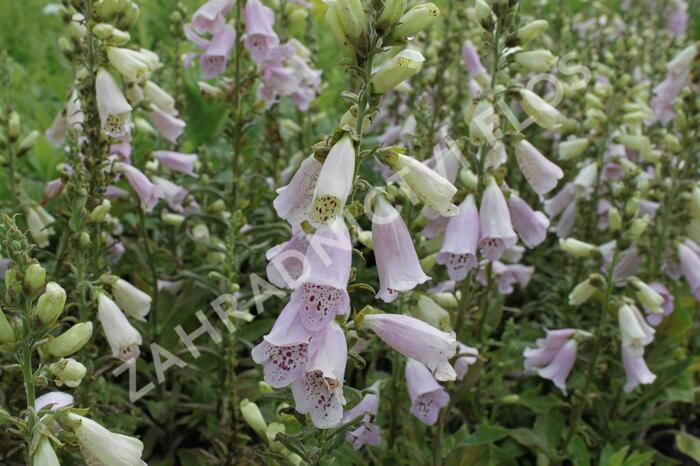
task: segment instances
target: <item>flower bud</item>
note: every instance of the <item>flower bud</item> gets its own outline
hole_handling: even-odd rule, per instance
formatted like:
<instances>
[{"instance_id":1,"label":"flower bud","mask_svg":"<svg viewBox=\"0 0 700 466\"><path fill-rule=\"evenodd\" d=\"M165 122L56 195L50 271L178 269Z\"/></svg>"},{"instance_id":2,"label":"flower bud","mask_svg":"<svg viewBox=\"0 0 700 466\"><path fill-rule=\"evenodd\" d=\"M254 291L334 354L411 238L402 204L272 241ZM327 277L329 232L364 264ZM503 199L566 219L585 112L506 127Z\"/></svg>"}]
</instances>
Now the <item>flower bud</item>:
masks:
<instances>
[{"instance_id":1,"label":"flower bud","mask_svg":"<svg viewBox=\"0 0 700 466\"><path fill-rule=\"evenodd\" d=\"M410 37L427 28L440 16L440 11L436 5L432 3L417 4L400 17L398 24L394 29L391 35L395 38L405 38Z\"/></svg>"},{"instance_id":2,"label":"flower bud","mask_svg":"<svg viewBox=\"0 0 700 466\"><path fill-rule=\"evenodd\" d=\"M430 296L432 300L442 307L449 310L456 310L459 304L458 300L454 293L448 292L438 292L436 293L431 293Z\"/></svg>"},{"instance_id":3,"label":"flower bud","mask_svg":"<svg viewBox=\"0 0 700 466\"><path fill-rule=\"evenodd\" d=\"M261 379L258 383L258 388L262 394L270 394L274 392L274 391L273 387L272 387L262 380Z\"/></svg>"},{"instance_id":4,"label":"flower bud","mask_svg":"<svg viewBox=\"0 0 700 466\"><path fill-rule=\"evenodd\" d=\"M634 194L626 203L625 206L625 214L630 217L636 216L639 211L640 205L640 198L638 194Z\"/></svg>"},{"instance_id":5,"label":"flower bud","mask_svg":"<svg viewBox=\"0 0 700 466\"><path fill-rule=\"evenodd\" d=\"M630 282L635 289L635 295L642 305L644 306L653 313L662 313L662 306L664 302L664 298L656 291L637 277L631 277Z\"/></svg>"},{"instance_id":6,"label":"flower bud","mask_svg":"<svg viewBox=\"0 0 700 466\"><path fill-rule=\"evenodd\" d=\"M561 239L560 238L559 243L561 248L566 252L570 254L575 257L583 258L584 257L590 257L593 253L597 251L597 247L591 244L578 240L571 238Z\"/></svg>"},{"instance_id":7,"label":"flower bud","mask_svg":"<svg viewBox=\"0 0 700 466\"><path fill-rule=\"evenodd\" d=\"M568 296L569 305L574 306L578 306L584 303L590 299L604 282L603 277L598 274L593 274L587 279L575 286Z\"/></svg>"},{"instance_id":8,"label":"flower bud","mask_svg":"<svg viewBox=\"0 0 700 466\"><path fill-rule=\"evenodd\" d=\"M521 41L526 42L534 39L538 37L546 30L548 26L548 21L539 19L532 21L520 28L517 32L517 36Z\"/></svg>"},{"instance_id":9,"label":"flower bud","mask_svg":"<svg viewBox=\"0 0 700 466\"><path fill-rule=\"evenodd\" d=\"M21 128L19 113L12 111L8 119L6 133L10 141L16 140L19 136Z\"/></svg>"},{"instance_id":10,"label":"flower bud","mask_svg":"<svg viewBox=\"0 0 700 466\"><path fill-rule=\"evenodd\" d=\"M427 256L420 260L421 267L425 273L431 273L434 268L436 264L436 254L431 254Z\"/></svg>"},{"instance_id":11,"label":"flower bud","mask_svg":"<svg viewBox=\"0 0 700 466\"><path fill-rule=\"evenodd\" d=\"M414 311L414 315L425 322L441 330L446 331L451 330L450 316L449 312L425 295L421 295L418 299L417 306Z\"/></svg>"},{"instance_id":12,"label":"flower bud","mask_svg":"<svg viewBox=\"0 0 700 466\"><path fill-rule=\"evenodd\" d=\"M39 133L37 130L33 130L21 141L17 151L17 155L20 156L26 153L34 146L37 141L39 137Z\"/></svg>"},{"instance_id":13,"label":"flower bud","mask_svg":"<svg viewBox=\"0 0 700 466\"><path fill-rule=\"evenodd\" d=\"M15 336L14 331L1 308L0 311L0 344L13 343L15 342Z\"/></svg>"},{"instance_id":14,"label":"flower bud","mask_svg":"<svg viewBox=\"0 0 700 466\"><path fill-rule=\"evenodd\" d=\"M245 399L240 402L240 410L246 423L260 436L263 438L267 438L266 431L267 433L267 425L257 404L246 399Z\"/></svg>"},{"instance_id":15,"label":"flower bud","mask_svg":"<svg viewBox=\"0 0 700 466\"><path fill-rule=\"evenodd\" d=\"M192 229L191 235L194 242L200 244L208 244L210 239L210 235L208 227L204 224L196 224Z\"/></svg>"},{"instance_id":16,"label":"flower bud","mask_svg":"<svg viewBox=\"0 0 700 466\"><path fill-rule=\"evenodd\" d=\"M611 207L608 212L608 218L609 228L611 232L615 232L620 230L622 226L622 219L621 215L619 211L616 207Z\"/></svg>"},{"instance_id":17,"label":"flower bud","mask_svg":"<svg viewBox=\"0 0 700 466\"><path fill-rule=\"evenodd\" d=\"M333 34L335 37L345 56L354 56L354 49L352 44L352 40L348 35L342 22L338 2L335 0L329 0L327 3L327 9L324 17Z\"/></svg>"},{"instance_id":18,"label":"flower bud","mask_svg":"<svg viewBox=\"0 0 700 466\"><path fill-rule=\"evenodd\" d=\"M678 153L681 149L681 145L679 140L675 135L671 133L667 133L664 137L664 142L668 150L674 153Z\"/></svg>"},{"instance_id":19,"label":"flower bud","mask_svg":"<svg viewBox=\"0 0 700 466\"><path fill-rule=\"evenodd\" d=\"M497 120L494 109L491 103L485 100L478 101L478 103L474 111L474 115L470 122L469 129L469 133L470 141L475 145L481 145L494 140L493 130Z\"/></svg>"},{"instance_id":20,"label":"flower bud","mask_svg":"<svg viewBox=\"0 0 700 466\"><path fill-rule=\"evenodd\" d=\"M515 54L515 62L530 71L537 72L546 72L551 70L556 63L557 59L550 51L542 49L538 50L519 52Z\"/></svg>"},{"instance_id":21,"label":"flower bud","mask_svg":"<svg viewBox=\"0 0 700 466\"><path fill-rule=\"evenodd\" d=\"M46 271L39 263L32 264L26 269L24 279L24 287L28 294L32 296L36 295L44 286L45 283Z\"/></svg>"},{"instance_id":22,"label":"flower bud","mask_svg":"<svg viewBox=\"0 0 700 466\"><path fill-rule=\"evenodd\" d=\"M371 79L374 93L382 94L392 89L402 82L408 79L419 72L425 59L421 53L415 50L405 49L379 67L374 73Z\"/></svg>"},{"instance_id":23,"label":"flower bud","mask_svg":"<svg viewBox=\"0 0 700 466\"><path fill-rule=\"evenodd\" d=\"M379 19L379 23L382 24L382 23L386 24L387 28L394 25L401 17L405 10L407 5L407 0L386 0Z\"/></svg>"},{"instance_id":24,"label":"flower bud","mask_svg":"<svg viewBox=\"0 0 700 466\"><path fill-rule=\"evenodd\" d=\"M482 21L486 19L491 19L492 11L488 3L484 0L475 0L475 10L476 16L479 21Z\"/></svg>"},{"instance_id":25,"label":"flower bud","mask_svg":"<svg viewBox=\"0 0 700 466\"><path fill-rule=\"evenodd\" d=\"M185 218L183 215L172 213L166 212L162 212L161 217L162 221L167 225L176 227L182 225L183 222L184 224Z\"/></svg>"},{"instance_id":26,"label":"flower bud","mask_svg":"<svg viewBox=\"0 0 700 466\"><path fill-rule=\"evenodd\" d=\"M100 223L104 221L105 217L109 212L111 208L111 203L109 199L104 199L101 204L94 208L89 215L89 220L96 223Z\"/></svg>"},{"instance_id":27,"label":"flower bud","mask_svg":"<svg viewBox=\"0 0 700 466\"><path fill-rule=\"evenodd\" d=\"M367 32L368 19L365 13L361 0L336 0L338 10L338 14L344 31L351 39L355 40L359 39L362 34Z\"/></svg>"},{"instance_id":28,"label":"flower bud","mask_svg":"<svg viewBox=\"0 0 700 466\"><path fill-rule=\"evenodd\" d=\"M86 374L86 367L81 363L71 358L61 358L58 362L54 363L49 366L49 371L54 378L54 381L58 387L64 385L71 388L78 387Z\"/></svg>"},{"instance_id":29,"label":"flower bud","mask_svg":"<svg viewBox=\"0 0 700 466\"><path fill-rule=\"evenodd\" d=\"M45 292L39 297L35 310L36 314L41 322L47 326L53 324L58 318L63 311L66 300L66 292L60 285L54 282L49 282L46 286Z\"/></svg>"},{"instance_id":30,"label":"flower bud","mask_svg":"<svg viewBox=\"0 0 700 466\"><path fill-rule=\"evenodd\" d=\"M634 150L639 152L643 155L651 149L651 142L647 136L639 135L625 134L618 136L618 141L622 144L629 149Z\"/></svg>"},{"instance_id":31,"label":"flower bud","mask_svg":"<svg viewBox=\"0 0 700 466\"><path fill-rule=\"evenodd\" d=\"M60 51L66 54L72 53L75 50L71 41L65 37L59 37L57 43Z\"/></svg>"},{"instance_id":32,"label":"flower bud","mask_svg":"<svg viewBox=\"0 0 700 466\"><path fill-rule=\"evenodd\" d=\"M649 223L649 217L645 215L644 217L634 219L628 230L625 233L625 239L631 243L637 242L646 229Z\"/></svg>"},{"instance_id":33,"label":"flower bud","mask_svg":"<svg viewBox=\"0 0 700 466\"><path fill-rule=\"evenodd\" d=\"M84 16L79 13L75 13L72 17L70 22L68 26L68 33L74 40L78 41L85 37L87 33L87 29L84 23Z\"/></svg>"},{"instance_id":34,"label":"flower bud","mask_svg":"<svg viewBox=\"0 0 700 466\"><path fill-rule=\"evenodd\" d=\"M467 168L460 170L459 176L460 180L465 186L468 190L472 191L476 190L478 183L478 178L476 174L471 170Z\"/></svg>"},{"instance_id":35,"label":"flower bud","mask_svg":"<svg viewBox=\"0 0 700 466\"><path fill-rule=\"evenodd\" d=\"M92 32L94 36L102 40L107 40L112 34L115 28L111 24L105 23L99 23L93 26Z\"/></svg>"},{"instance_id":36,"label":"flower bud","mask_svg":"<svg viewBox=\"0 0 700 466\"><path fill-rule=\"evenodd\" d=\"M519 91L520 97L520 103L524 111L531 117L541 126L546 129L550 129L556 126L561 118L561 114L551 105L536 94L526 89L522 89Z\"/></svg>"},{"instance_id":37,"label":"flower bud","mask_svg":"<svg viewBox=\"0 0 700 466\"><path fill-rule=\"evenodd\" d=\"M90 234L86 231L84 231L80 234L79 239L79 244L81 248L81 249L86 250L91 246L91 239Z\"/></svg>"},{"instance_id":38,"label":"flower bud","mask_svg":"<svg viewBox=\"0 0 700 466\"><path fill-rule=\"evenodd\" d=\"M575 158L579 156L585 152L589 145L589 140L585 138L576 138L560 142L559 147L559 160L569 160Z\"/></svg>"},{"instance_id":39,"label":"flower bud","mask_svg":"<svg viewBox=\"0 0 700 466\"><path fill-rule=\"evenodd\" d=\"M85 322L76 324L62 334L57 337L49 337L49 340L46 344L46 350L51 355L59 358L68 356L78 351L88 342L92 335L93 327L92 322Z\"/></svg>"}]
</instances>

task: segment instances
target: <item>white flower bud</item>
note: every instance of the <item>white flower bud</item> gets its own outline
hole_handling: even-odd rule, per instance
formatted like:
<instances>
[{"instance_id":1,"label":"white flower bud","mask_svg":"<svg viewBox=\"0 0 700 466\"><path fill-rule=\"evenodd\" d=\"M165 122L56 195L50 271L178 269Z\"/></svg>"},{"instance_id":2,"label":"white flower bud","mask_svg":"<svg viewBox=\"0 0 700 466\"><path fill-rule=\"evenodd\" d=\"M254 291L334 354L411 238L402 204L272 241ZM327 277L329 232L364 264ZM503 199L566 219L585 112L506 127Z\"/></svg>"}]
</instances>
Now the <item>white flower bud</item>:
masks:
<instances>
[{"instance_id":1,"label":"white flower bud","mask_svg":"<svg viewBox=\"0 0 700 466\"><path fill-rule=\"evenodd\" d=\"M582 241L571 238L561 239L560 238L559 243L561 248L566 252L570 254L575 257L583 258L584 257L589 257L599 249L596 246Z\"/></svg>"},{"instance_id":2,"label":"white flower bud","mask_svg":"<svg viewBox=\"0 0 700 466\"><path fill-rule=\"evenodd\" d=\"M558 152L560 160L569 160L577 157L584 153L588 147L590 143L588 139L584 138L576 138L560 142L559 145Z\"/></svg>"},{"instance_id":3,"label":"white flower bud","mask_svg":"<svg viewBox=\"0 0 700 466\"><path fill-rule=\"evenodd\" d=\"M261 438L265 439L267 436L267 425L257 404L246 399L245 399L240 402L240 410L244 420Z\"/></svg>"},{"instance_id":4,"label":"white flower bud","mask_svg":"<svg viewBox=\"0 0 700 466\"><path fill-rule=\"evenodd\" d=\"M49 371L54 378L57 386L67 385L67 387L74 388L79 386L86 373L86 369L83 364L71 358L61 358L58 362L54 363L49 366Z\"/></svg>"},{"instance_id":5,"label":"white flower bud","mask_svg":"<svg viewBox=\"0 0 700 466\"><path fill-rule=\"evenodd\" d=\"M403 38L410 37L427 28L440 16L440 11L436 5L432 3L417 4L411 8L404 14L400 18L398 23L392 33L392 37Z\"/></svg>"},{"instance_id":6,"label":"white flower bud","mask_svg":"<svg viewBox=\"0 0 700 466\"><path fill-rule=\"evenodd\" d=\"M541 49L540 50L526 51L515 53L515 62L530 71L537 72L546 72L551 70L557 61L557 57L547 50Z\"/></svg>"},{"instance_id":7,"label":"white flower bud","mask_svg":"<svg viewBox=\"0 0 700 466\"><path fill-rule=\"evenodd\" d=\"M66 292L60 285L54 282L49 282L46 286L46 290L39 298L35 309L37 315L43 324L48 326L54 323L63 311L66 300Z\"/></svg>"},{"instance_id":8,"label":"white flower bud","mask_svg":"<svg viewBox=\"0 0 700 466\"><path fill-rule=\"evenodd\" d=\"M382 94L392 89L402 82L408 79L420 71L425 60L422 54L415 50L405 49L387 61L374 71L371 80L374 92L378 94Z\"/></svg>"},{"instance_id":9,"label":"white flower bud","mask_svg":"<svg viewBox=\"0 0 700 466\"><path fill-rule=\"evenodd\" d=\"M521 28L517 32L517 36L521 41L526 42L534 39L540 36L547 28L549 23L545 20L533 20Z\"/></svg>"},{"instance_id":10,"label":"white flower bud","mask_svg":"<svg viewBox=\"0 0 700 466\"><path fill-rule=\"evenodd\" d=\"M521 98L520 101L523 110L541 126L546 129L550 129L556 126L559 122L561 115L556 109L536 94L526 89L521 89L519 92Z\"/></svg>"},{"instance_id":11,"label":"white flower bud","mask_svg":"<svg viewBox=\"0 0 700 466\"><path fill-rule=\"evenodd\" d=\"M662 306L664 302L664 298L656 291L637 277L631 277L630 282L635 289L635 295L642 305L646 307L650 311L654 313L662 313Z\"/></svg>"}]
</instances>

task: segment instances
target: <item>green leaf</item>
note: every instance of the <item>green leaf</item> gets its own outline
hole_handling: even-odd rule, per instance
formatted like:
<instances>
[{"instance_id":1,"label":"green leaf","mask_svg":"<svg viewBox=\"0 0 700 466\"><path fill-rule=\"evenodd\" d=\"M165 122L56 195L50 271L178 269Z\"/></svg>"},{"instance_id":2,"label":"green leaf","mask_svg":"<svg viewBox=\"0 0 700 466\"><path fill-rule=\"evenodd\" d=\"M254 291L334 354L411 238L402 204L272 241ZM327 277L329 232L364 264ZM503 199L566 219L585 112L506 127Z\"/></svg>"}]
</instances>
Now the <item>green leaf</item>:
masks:
<instances>
[{"instance_id":1,"label":"green leaf","mask_svg":"<svg viewBox=\"0 0 700 466\"><path fill-rule=\"evenodd\" d=\"M694 436L687 433L680 432L675 435L675 439L676 447L679 451L688 456L700 464L700 439Z\"/></svg>"},{"instance_id":2,"label":"green leaf","mask_svg":"<svg viewBox=\"0 0 700 466\"><path fill-rule=\"evenodd\" d=\"M490 444L509 436L509 430L498 426L482 425L477 432L466 438L463 443L465 445L477 445Z\"/></svg>"},{"instance_id":3,"label":"green leaf","mask_svg":"<svg viewBox=\"0 0 700 466\"><path fill-rule=\"evenodd\" d=\"M568 451L572 458L571 457L574 466L590 466L590 456L588 451L588 447L582 437L577 434L572 440L568 447Z\"/></svg>"}]
</instances>

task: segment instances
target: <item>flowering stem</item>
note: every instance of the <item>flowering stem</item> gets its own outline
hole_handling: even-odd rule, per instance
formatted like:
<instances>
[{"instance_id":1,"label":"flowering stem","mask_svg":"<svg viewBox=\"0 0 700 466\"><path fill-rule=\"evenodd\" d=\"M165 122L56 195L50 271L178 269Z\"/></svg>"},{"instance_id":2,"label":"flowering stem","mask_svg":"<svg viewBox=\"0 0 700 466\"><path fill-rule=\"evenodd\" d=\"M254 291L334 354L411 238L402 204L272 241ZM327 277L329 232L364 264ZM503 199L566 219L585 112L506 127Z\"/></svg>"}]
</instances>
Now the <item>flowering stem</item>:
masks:
<instances>
[{"instance_id":1,"label":"flowering stem","mask_svg":"<svg viewBox=\"0 0 700 466\"><path fill-rule=\"evenodd\" d=\"M152 298L152 316L151 320L153 329L154 340L157 340L161 330L161 324L158 318L158 273L153 252L151 248L146 221L146 217L142 208L139 206L138 208L141 232L143 238L145 255L151 276Z\"/></svg>"},{"instance_id":2,"label":"flowering stem","mask_svg":"<svg viewBox=\"0 0 700 466\"><path fill-rule=\"evenodd\" d=\"M589 391L594 378L597 363L602 347L603 338L608 319L609 307L613 290L615 285L614 280L614 272L618 257L617 248L614 252L608 271L606 285L599 322L595 332L593 352L587 368L584 387L581 393L581 396L573 412L571 424L568 432L562 447L562 452L566 452L567 448L577 431L577 427L586 401L586 395Z\"/></svg>"},{"instance_id":3,"label":"flowering stem","mask_svg":"<svg viewBox=\"0 0 700 466\"><path fill-rule=\"evenodd\" d=\"M241 11L241 2L236 2L235 26L236 32L234 51L234 76L233 97L232 106L233 116L231 129L232 151L231 170L232 168L232 208L236 208L238 197L238 190L240 186L240 176L241 140L242 136L241 129L242 125L240 103L240 84L242 45L241 39L243 32L243 27Z\"/></svg>"},{"instance_id":4,"label":"flowering stem","mask_svg":"<svg viewBox=\"0 0 700 466\"><path fill-rule=\"evenodd\" d=\"M27 414L26 440L27 448L27 464L31 466L32 462L30 455L30 450L33 443L32 438L36 418L34 410L35 402L35 389L32 364L32 334L29 321L29 316L31 308L31 303L29 299L25 297L25 308L22 317L22 335L19 352L21 369L23 377L26 398Z\"/></svg>"}]
</instances>

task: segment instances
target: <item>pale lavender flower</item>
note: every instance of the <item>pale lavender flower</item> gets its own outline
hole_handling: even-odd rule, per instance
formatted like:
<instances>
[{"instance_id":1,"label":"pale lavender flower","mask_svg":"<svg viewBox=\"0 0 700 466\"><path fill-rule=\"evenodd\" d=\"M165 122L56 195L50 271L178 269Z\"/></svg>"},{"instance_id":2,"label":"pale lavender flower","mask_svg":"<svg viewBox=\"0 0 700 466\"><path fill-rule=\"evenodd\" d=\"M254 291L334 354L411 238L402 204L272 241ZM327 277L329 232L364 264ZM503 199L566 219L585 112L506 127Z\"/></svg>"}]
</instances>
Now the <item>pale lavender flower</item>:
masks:
<instances>
[{"instance_id":1,"label":"pale lavender flower","mask_svg":"<svg viewBox=\"0 0 700 466\"><path fill-rule=\"evenodd\" d=\"M674 297L664 285L658 282L652 282L648 284L651 288L662 296L663 300L660 313L651 312L648 308L644 307L647 322L654 327L656 327L667 317L673 312L674 306Z\"/></svg>"},{"instance_id":2,"label":"pale lavender flower","mask_svg":"<svg viewBox=\"0 0 700 466\"><path fill-rule=\"evenodd\" d=\"M235 0L210 0L196 10L192 17L192 26L200 33L214 33L224 22L223 17L235 4Z\"/></svg>"},{"instance_id":3,"label":"pale lavender flower","mask_svg":"<svg viewBox=\"0 0 700 466\"><path fill-rule=\"evenodd\" d=\"M339 289L346 289L350 274L352 255L352 246L348 230L342 218L338 217L331 222L320 226L310 239L306 257L308 261L308 272L302 277L305 282L328 286Z\"/></svg>"},{"instance_id":4,"label":"pale lavender flower","mask_svg":"<svg viewBox=\"0 0 700 466\"><path fill-rule=\"evenodd\" d=\"M576 199L576 186L572 183L567 183L560 191L551 198L544 202L544 209L547 215L552 219L562 212L568 206Z\"/></svg>"},{"instance_id":5,"label":"pale lavender flower","mask_svg":"<svg viewBox=\"0 0 700 466\"><path fill-rule=\"evenodd\" d=\"M95 81L96 96L98 113L100 117L101 125L106 134L116 138L125 135L129 124L132 107L126 100L111 74L104 69L100 68L97 73Z\"/></svg>"},{"instance_id":6,"label":"pale lavender flower","mask_svg":"<svg viewBox=\"0 0 700 466\"><path fill-rule=\"evenodd\" d=\"M274 23L274 11L268 7L263 5L259 0L248 0L245 5L243 15L246 27L246 33L245 46L251 56L256 62L265 58L269 49L279 44L279 37L274 31L272 27Z\"/></svg>"},{"instance_id":7,"label":"pale lavender flower","mask_svg":"<svg viewBox=\"0 0 700 466\"><path fill-rule=\"evenodd\" d=\"M126 198L129 196L128 192L114 185L110 185L105 188L104 196L109 199L113 199Z\"/></svg>"},{"instance_id":8,"label":"pale lavender flower","mask_svg":"<svg viewBox=\"0 0 700 466\"><path fill-rule=\"evenodd\" d=\"M575 363L577 352L577 343L574 336L591 336L587 333L576 329L567 328L553 331L545 329L546 338L536 340L537 348L526 348L523 353L525 360L525 371L530 372L535 371L542 377L550 380L565 394L567 393L565 382Z\"/></svg>"},{"instance_id":9,"label":"pale lavender flower","mask_svg":"<svg viewBox=\"0 0 700 466\"><path fill-rule=\"evenodd\" d=\"M151 106L151 110L149 114L151 121L164 138L170 142L175 143L182 133L186 125L184 121L163 111L155 106Z\"/></svg>"},{"instance_id":10,"label":"pale lavender flower","mask_svg":"<svg viewBox=\"0 0 700 466\"><path fill-rule=\"evenodd\" d=\"M189 154L163 150L152 151L153 157L170 170L186 174L197 178L197 174L194 172L195 164L198 158L196 154Z\"/></svg>"},{"instance_id":11,"label":"pale lavender flower","mask_svg":"<svg viewBox=\"0 0 700 466\"><path fill-rule=\"evenodd\" d=\"M479 213L476 206L474 196L470 194L464 200L459 207L459 214L449 218L446 228L442 246L435 259L438 264L446 265L451 279L458 281L465 279L469 271L477 266L476 256L479 239Z\"/></svg>"},{"instance_id":12,"label":"pale lavender flower","mask_svg":"<svg viewBox=\"0 0 700 466\"><path fill-rule=\"evenodd\" d=\"M555 164L551 162L536 148L526 140L524 139L516 143L515 150L516 160L522 173L534 191L541 195L545 194L552 190L556 185L558 180L563 177L563 171Z\"/></svg>"},{"instance_id":13,"label":"pale lavender flower","mask_svg":"<svg viewBox=\"0 0 700 466\"><path fill-rule=\"evenodd\" d=\"M406 382L411 404L410 412L422 422L428 425L433 425L437 420L439 415L439 411L449 403L449 396L443 387L438 384L430 370L420 362L409 358L406 365Z\"/></svg>"},{"instance_id":14,"label":"pale lavender flower","mask_svg":"<svg viewBox=\"0 0 700 466\"><path fill-rule=\"evenodd\" d=\"M449 361L457 352L457 344L454 332L449 333L443 332L420 320L409 316L396 314L369 314L364 317L362 326L370 329L385 343L392 348L408 357L415 359L426 365L434 374L436 379L443 381L456 380L456 373Z\"/></svg>"},{"instance_id":15,"label":"pale lavender flower","mask_svg":"<svg viewBox=\"0 0 700 466\"><path fill-rule=\"evenodd\" d=\"M529 283L535 271L534 267L520 264L505 264L498 260L492 262L491 273L498 287L499 292L503 295L511 294L514 290L514 285L518 284L521 289L524 289ZM487 274L487 269L485 263L480 269L476 277L479 283L486 286L489 281Z\"/></svg>"},{"instance_id":16,"label":"pale lavender flower","mask_svg":"<svg viewBox=\"0 0 700 466\"><path fill-rule=\"evenodd\" d=\"M416 253L411 236L399 213L382 195L376 197L372 220L372 237L380 284L380 289L376 296L386 302L392 302L398 297L398 293L412 290L416 286L431 279L423 271Z\"/></svg>"},{"instance_id":17,"label":"pale lavender flower","mask_svg":"<svg viewBox=\"0 0 700 466\"><path fill-rule=\"evenodd\" d=\"M480 228L480 238L479 245L485 258L492 261L500 258L506 248L512 247L517 242L517 237L512 227L510 216L507 204L503 194L496 182L492 177L483 195L479 212Z\"/></svg>"},{"instance_id":18,"label":"pale lavender flower","mask_svg":"<svg viewBox=\"0 0 700 466\"><path fill-rule=\"evenodd\" d=\"M142 342L141 334L131 325L126 317L117 304L103 293L98 293L98 307L97 316L103 328L107 340L112 350L113 357L120 359L125 362L131 364L138 358L140 353L139 346Z\"/></svg>"},{"instance_id":19,"label":"pale lavender flower","mask_svg":"<svg viewBox=\"0 0 700 466\"><path fill-rule=\"evenodd\" d=\"M457 380L462 380L466 375L468 373L469 367L476 363L479 356L479 352L477 348L470 347L459 342L458 343L458 350L454 366L457 376Z\"/></svg>"},{"instance_id":20,"label":"pale lavender flower","mask_svg":"<svg viewBox=\"0 0 700 466\"><path fill-rule=\"evenodd\" d=\"M152 180L155 186L161 190L162 197L166 202L171 210L179 213L183 212L183 202L188 194L188 190L183 187L163 178L154 176Z\"/></svg>"},{"instance_id":21,"label":"pale lavender flower","mask_svg":"<svg viewBox=\"0 0 700 466\"><path fill-rule=\"evenodd\" d=\"M524 244L529 248L533 248L543 242L546 237L547 231L550 224L549 220L544 213L532 209L529 204L515 194L512 193L508 201L509 207L509 211L513 227Z\"/></svg>"},{"instance_id":22,"label":"pale lavender flower","mask_svg":"<svg viewBox=\"0 0 700 466\"><path fill-rule=\"evenodd\" d=\"M230 55L236 40L236 33L234 28L227 24L219 29L213 36L212 39L200 57L200 65L205 79L210 79L222 73L225 69Z\"/></svg>"},{"instance_id":23,"label":"pale lavender flower","mask_svg":"<svg viewBox=\"0 0 700 466\"><path fill-rule=\"evenodd\" d=\"M670 34L679 37L685 36L689 19L688 12L688 2L685 0L672 0L670 7L670 11L668 14L668 23L667 28Z\"/></svg>"},{"instance_id":24,"label":"pale lavender flower","mask_svg":"<svg viewBox=\"0 0 700 466\"><path fill-rule=\"evenodd\" d=\"M313 334L305 329L299 317L299 308L290 301L278 316L269 334L265 335L263 341L253 348L251 354L254 361L259 364L263 364L264 379L266 383L275 388L281 388L287 386L302 376L308 361L309 343Z\"/></svg>"},{"instance_id":25,"label":"pale lavender flower","mask_svg":"<svg viewBox=\"0 0 700 466\"><path fill-rule=\"evenodd\" d=\"M163 195L162 189L155 185L139 170L131 165L124 164L119 162L115 164L116 169L121 172L126 176L127 180L139 197L145 209L150 212L155 206L159 200Z\"/></svg>"},{"instance_id":26,"label":"pale lavender flower","mask_svg":"<svg viewBox=\"0 0 700 466\"><path fill-rule=\"evenodd\" d=\"M682 272L689 285L691 291L695 298L700 300L700 254L697 253L698 250L698 246L690 240L686 240L686 242L678 244L678 255L680 262Z\"/></svg>"},{"instance_id":27,"label":"pale lavender flower","mask_svg":"<svg viewBox=\"0 0 700 466\"><path fill-rule=\"evenodd\" d=\"M346 424L356 418L362 416L362 420L358 427L346 434L346 440L354 445L354 449L359 449L366 444L372 445L376 446L380 444L380 428L372 421L377 414L379 405L379 396L374 393L367 393L357 405L343 414L342 424Z\"/></svg>"},{"instance_id":28,"label":"pale lavender flower","mask_svg":"<svg viewBox=\"0 0 700 466\"><path fill-rule=\"evenodd\" d=\"M62 191L64 186L63 182L59 177L46 183L44 187L44 197L46 200L50 200L54 199L60 195Z\"/></svg>"},{"instance_id":29,"label":"pale lavender flower","mask_svg":"<svg viewBox=\"0 0 700 466\"><path fill-rule=\"evenodd\" d=\"M556 224L553 229L556 233L559 238L567 238L570 234L574 226L576 219L578 211L578 202L574 201L567 206Z\"/></svg>"},{"instance_id":30,"label":"pale lavender flower","mask_svg":"<svg viewBox=\"0 0 700 466\"><path fill-rule=\"evenodd\" d=\"M644 359L644 346L622 346L622 359L623 365L627 378L624 388L625 392L630 392L636 388L639 384L651 384L658 378L649 369Z\"/></svg>"},{"instance_id":31,"label":"pale lavender flower","mask_svg":"<svg viewBox=\"0 0 700 466\"><path fill-rule=\"evenodd\" d=\"M282 288L294 288L301 283L300 279L310 268L306 254L309 244L307 236L302 230L298 230L289 241L275 246L269 249L266 253L266 257L269 262L266 269L266 273L269 281L276 286Z\"/></svg>"},{"instance_id":32,"label":"pale lavender flower","mask_svg":"<svg viewBox=\"0 0 700 466\"><path fill-rule=\"evenodd\" d=\"M297 411L303 414L309 414L314 426L322 429L333 428L341 423L345 401L343 394L343 384L345 368L347 363L347 344L343 331L337 323L332 322L323 332L313 337L309 350L309 361L304 374L291 385Z\"/></svg>"},{"instance_id":33,"label":"pale lavender flower","mask_svg":"<svg viewBox=\"0 0 700 466\"><path fill-rule=\"evenodd\" d=\"M486 70L482 65L476 48L471 41L467 41L463 46L462 51L464 63L470 75L474 78L482 76L487 80L491 80Z\"/></svg>"},{"instance_id":34,"label":"pale lavender flower","mask_svg":"<svg viewBox=\"0 0 700 466\"><path fill-rule=\"evenodd\" d=\"M303 160L298 169L287 186L282 187L277 190L277 197L273 200L273 205L278 216L288 222L292 227L293 232L298 231L302 222L309 219L309 210L313 201L313 196L317 180L323 164L315 158L314 153Z\"/></svg>"}]
</instances>

